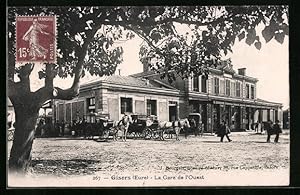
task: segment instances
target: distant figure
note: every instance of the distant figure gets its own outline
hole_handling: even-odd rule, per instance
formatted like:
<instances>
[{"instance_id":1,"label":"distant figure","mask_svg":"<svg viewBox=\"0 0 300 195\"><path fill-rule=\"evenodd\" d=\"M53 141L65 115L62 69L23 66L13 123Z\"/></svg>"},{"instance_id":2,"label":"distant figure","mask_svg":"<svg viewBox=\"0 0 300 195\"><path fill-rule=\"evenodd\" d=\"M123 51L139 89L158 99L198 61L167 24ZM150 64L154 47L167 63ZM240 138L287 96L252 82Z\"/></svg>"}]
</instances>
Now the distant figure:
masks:
<instances>
[{"instance_id":1,"label":"distant figure","mask_svg":"<svg viewBox=\"0 0 300 195\"><path fill-rule=\"evenodd\" d=\"M122 140L126 141L128 129L130 124L134 123L133 122L132 118L129 113L127 113L125 112L123 117L122 118L118 123L118 127L119 125L122 132L123 132L122 136Z\"/></svg>"},{"instance_id":2,"label":"distant figure","mask_svg":"<svg viewBox=\"0 0 300 195\"><path fill-rule=\"evenodd\" d=\"M81 125L81 126L83 133L84 138L86 138L87 134L86 130L87 124L87 123L86 119L83 119Z\"/></svg>"},{"instance_id":3,"label":"distant figure","mask_svg":"<svg viewBox=\"0 0 300 195\"><path fill-rule=\"evenodd\" d=\"M65 123L63 119L61 122L61 136L64 136L65 127Z\"/></svg>"},{"instance_id":4,"label":"distant figure","mask_svg":"<svg viewBox=\"0 0 300 195\"><path fill-rule=\"evenodd\" d=\"M220 142L224 142L223 141L224 136L226 136L226 137L229 142L233 141L229 138L228 134L232 133L231 132L230 129L224 120L223 120L219 128L217 135L220 137L221 137Z\"/></svg>"},{"instance_id":5,"label":"distant figure","mask_svg":"<svg viewBox=\"0 0 300 195\"><path fill-rule=\"evenodd\" d=\"M58 120L57 120L54 125L54 131L55 129L54 136L58 136L60 131L60 125Z\"/></svg>"},{"instance_id":6,"label":"distant figure","mask_svg":"<svg viewBox=\"0 0 300 195\"><path fill-rule=\"evenodd\" d=\"M254 126L254 129L257 134L259 130L258 131L259 121L257 121Z\"/></svg>"},{"instance_id":7,"label":"distant figure","mask_svg":"<svg viewBox=\"0 0 300 195\"><path fill-rule=\"evenodd\" d=\"M276 136L274 140L275 143L278 143L279 138L279 134L282 133L282 129L281 129L279 124L279 120L276 120L274 125L273 126L273 131Z\"/></svg>"},{"instance_id":8,"label":"distant figure","mask_svg":"<svg viewBox=\"0 0 300 195\"><path fill-rule=\"evenodd\" d=\"M265 123L264 128L266 129L268 137L267 135L267 142L270 142L271 135L275 134L274 133L273 129L272 125L273 127L273 122L270 120L269 119L267 123Z\"/></svg>"}]
</instances>

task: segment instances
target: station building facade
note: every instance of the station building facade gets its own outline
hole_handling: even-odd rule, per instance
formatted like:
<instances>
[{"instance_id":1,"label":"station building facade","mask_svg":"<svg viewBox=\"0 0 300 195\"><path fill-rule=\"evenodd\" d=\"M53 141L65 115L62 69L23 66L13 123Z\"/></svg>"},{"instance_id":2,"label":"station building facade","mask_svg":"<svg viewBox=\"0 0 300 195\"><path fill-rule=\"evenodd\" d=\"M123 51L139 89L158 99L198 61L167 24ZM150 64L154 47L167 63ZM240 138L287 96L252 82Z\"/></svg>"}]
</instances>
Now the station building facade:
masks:
<instances>
[{"instance_id":1,"label":"station building facade","mask_svg":"<svg viewBox=\"0 0 300 195\"><path fill-rule=\"evenodd\" d=\"M55 100L53 106L55 120L62 121L69 123L80 118L89 113L109 113L111 119L116 120L120 120L124 112L128 112L136 114L155 115L158 120L167 121L174 121L177 117L182 118L187 117L189 113L200 113L202 116L202 120L206 132L213 132L221 121L225 119L232 129L237 131L253 128L253 124L257 122L263 122L269 120L273 121L278 120L282 121L282 104L263 100L258 98L256 92L258 79L246 75L246 69L238 69L237 73L234 69L229 59L215 68L210 68L208 76L189 77L188 79L183 79L179 77L172 83L160 78L159 74L149 70L148 66L144 66L143 72L128 76L121 76L117 75L107 76L85 83L81 86L79 97L69 101Z\"/></svg>"},{"instance_id":2,"label":"station building facade","mask_svg":"<svg viewBox=\"0 0 300 195\"><path fill-rule=\"evenodd\" d=\"M221 120L225 120L230 125L231 129L236 131L249 129L253 129L253 123L279 120L282 121L282 104L259 99L256 92L258 79L246 75L246 69L244 68L238 69L238 73L234 70L230 59L224 61L218 66L214 68L209 68L209 72L208 76L200 76L194 77L192 76L187 79L181 79L180 77L176 77L176 81L171 85L180 90L181 97L185 100L179 103L179 116L183 118L187 116L190 113L200 113L202 116L202 121L204 125L205 131L212 132L217 129L218 124L220 124ZM155 79L159 79L160 75L150 71L148 67L144 65L144 69L142 73L131 75L136 78ZM165 79L162 81L168 83Z\"/></svg>"},{"instance_id":3,"label":"station building facade","mask_svg":"<svg viewBox=\"0 0 300 195\"><path fill-rule=\"evenodd\" d=\"M165 83L155 80L150 81L142 78L137 78L126 76L113 75L111 76L105 76L95 80L83 84L80 88L80 92L78 97L70 101L55 100L53 106L55 120L59 122L64 121L65 123L69 123L73 121L82 118L86 115L93 113L108 113L110 118L114 120L120 120L125 112L137 114L150 115L156 116L158 120L167 121L176 119L178 111L178 106L181 100L179 94L179 90Z\"/></svg>"}]
</instances>

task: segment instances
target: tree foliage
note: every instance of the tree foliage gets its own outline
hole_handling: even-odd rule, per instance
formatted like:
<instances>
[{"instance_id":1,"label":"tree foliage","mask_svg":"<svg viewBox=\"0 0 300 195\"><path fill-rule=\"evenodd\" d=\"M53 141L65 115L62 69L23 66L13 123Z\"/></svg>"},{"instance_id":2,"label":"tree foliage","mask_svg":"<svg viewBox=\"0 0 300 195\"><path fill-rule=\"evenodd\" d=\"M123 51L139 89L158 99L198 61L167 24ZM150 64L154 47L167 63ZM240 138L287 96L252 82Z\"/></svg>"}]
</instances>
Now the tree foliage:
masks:
<instances>
[{"instance_id":1,"label":"tree foliage","mask_svg":"<svg viewBox=\"0 0 300 195\"><path fill-rule=\"evenodd\" d=\"M51 65L52 77L58 76L63 78L68 76L83 75L84 73L79 66L93 75L111 75L115 70L117 65L121 63L123 51L121 47L115 47L114 43L132 38L136 34L146 41L140 51L140 59L142 63L148 63L153 70L163 71L165 76L169 75L170 70L174 70L185 78L192 72L196 74L202 74L208 66L212 66L230 51L237 37L239 41L244 40L249 45L253 45L259 50L262 45L256 27L262 22L265 26L261 34L267 43L273 38L280 43L283 43L285 37L288 33L288 8L284 6L192 6L183 7L175 6L173 7L59 7L47 8L43 7L25 8L9 8L8 29L10 33L9 40L9 52L11 61L9 75L12 79L13 74L17 73L14 68L14 36L15 14L22 15L57 15L58 32L57 36L59 56L57 64ZM187 32L178 32L177 28L181 25L186 25ZM39 74L41 79L48 76L45 69Z\"/></svg>"}]
</instances>

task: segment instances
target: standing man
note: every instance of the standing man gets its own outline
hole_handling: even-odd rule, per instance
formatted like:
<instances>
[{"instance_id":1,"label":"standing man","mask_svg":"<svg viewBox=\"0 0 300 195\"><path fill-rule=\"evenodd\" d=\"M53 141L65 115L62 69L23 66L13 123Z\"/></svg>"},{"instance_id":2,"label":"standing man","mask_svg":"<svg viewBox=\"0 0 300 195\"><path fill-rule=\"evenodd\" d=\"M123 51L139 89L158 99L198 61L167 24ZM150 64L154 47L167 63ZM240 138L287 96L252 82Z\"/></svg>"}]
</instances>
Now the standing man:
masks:
<instances>
[{"instance_id":1,"label":"standing man","mask_svg":"<svg viewBox=\"0 0 300 195\"><path fill-rule=\"evenodd\" d=\"M276 136L274 140L275 143L278 143L279 138L279 134L282 133L282 129L281 129L279 124L279 120L276 120L274 125L273 128L274 133Z\"/></svg>"},{"instance_id":2,"label":"standing man","mask_svg":"<svg viewBox=\"0 0 300 195\"><path fill-rule=\"evenodd\" d=\"M267 142L270 142L271 135L275 134L274 133L273 130L273 126L272 128L273 124L271 123L274 123L270 120L269 119L267 123L265 123L265 128L267 132L268 136L267 137Z\"/></svg>"},{"instance_id":3,"label":"standing man","mask_svg":"<svg viewBox=\"0 0 300 195\"><path fill-rule=\"evenodd\" d=\"M62 120L61 125L61 132L62 138L64 136L65 124L64 120Z\"/></svg>"},{"instance_id":4,"label":"standing man","mask_svg":"<svg viewBox=\"0 0 300 195\"><path fill-rule=\"evenodd\" d=\"M218 136L221 137L220 142L224 142L223 141L224 136L226 136L226 137L229 142L233 141L229 138L228 134L230 134L230 130L228 126L224 120L223 120L221 124L219 129Z\"/></svg>"}]
</instances>

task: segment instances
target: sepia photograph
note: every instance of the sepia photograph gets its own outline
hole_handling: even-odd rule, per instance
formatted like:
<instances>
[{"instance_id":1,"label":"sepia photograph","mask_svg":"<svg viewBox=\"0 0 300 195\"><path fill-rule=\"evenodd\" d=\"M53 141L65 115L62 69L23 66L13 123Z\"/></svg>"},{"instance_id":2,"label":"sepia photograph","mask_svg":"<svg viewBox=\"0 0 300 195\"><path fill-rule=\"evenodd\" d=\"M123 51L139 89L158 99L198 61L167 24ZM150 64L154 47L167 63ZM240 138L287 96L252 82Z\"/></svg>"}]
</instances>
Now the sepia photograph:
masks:
<instances>
[{"instance_id":1,"label":"sepia photograph","mask_svg":"<svg viewBox=\"0 0 300 195\"><path fill-rule=\"evenodd\" d=\"M7 7L6 19L7 41L7 98L6 131L7 189L17 188L98 187L173 187L270 186L290 186L290 130L289 63L289 7L285 5L237 5L215 6L40 6Z\"/></svg>"}]
</instances>

